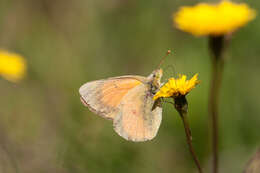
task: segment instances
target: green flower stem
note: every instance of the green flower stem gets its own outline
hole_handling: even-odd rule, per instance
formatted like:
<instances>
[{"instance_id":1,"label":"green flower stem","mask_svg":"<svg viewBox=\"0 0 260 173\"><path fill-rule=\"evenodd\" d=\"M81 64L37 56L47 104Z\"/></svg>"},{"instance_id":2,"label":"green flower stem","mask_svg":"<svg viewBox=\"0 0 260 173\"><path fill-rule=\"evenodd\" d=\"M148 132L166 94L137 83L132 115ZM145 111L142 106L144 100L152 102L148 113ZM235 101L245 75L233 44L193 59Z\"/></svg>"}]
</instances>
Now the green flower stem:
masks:
<instances>
[{"instance_id":1,"label":"green flower stem","mask_svg":"<svg viewBox=\"0 0 260 173\"><path fill-rule=\"evenodd\" d=\"M187 144L188 144L189 150L194 161L198 169L199 173L203 173L203 172L198 159L193 148L192 143L192 137L190 127L188 121L188 104L186 99L185 96L180 96L182 97L175 98L175 103L174 105L177 111L178 111L181 118L182 119L185 131Z\"/></svg>"},{"instance_id":2,"label":"green flower stem","mask_svg":"<svg viewBox=\"0 0 260 173\"><path fill-rule=\"evenodd\" d=\"M222 75L224 66L223 53L223 47L224 39L223 35L218 37L210 37L209 40L209 47L213 57L212 58L212 74L210 88L209 99L209 103L208 107L210 119L212 138L212 142L213 158L212 162L213 168L213 173L218 173L219 162L219 158L218 153L219 153L219 149L218 144L219 146L219 139L218 141L219 136L218 131L218 104L220 89L221 84L222 80Z\"/></svg>"}]
</instances>

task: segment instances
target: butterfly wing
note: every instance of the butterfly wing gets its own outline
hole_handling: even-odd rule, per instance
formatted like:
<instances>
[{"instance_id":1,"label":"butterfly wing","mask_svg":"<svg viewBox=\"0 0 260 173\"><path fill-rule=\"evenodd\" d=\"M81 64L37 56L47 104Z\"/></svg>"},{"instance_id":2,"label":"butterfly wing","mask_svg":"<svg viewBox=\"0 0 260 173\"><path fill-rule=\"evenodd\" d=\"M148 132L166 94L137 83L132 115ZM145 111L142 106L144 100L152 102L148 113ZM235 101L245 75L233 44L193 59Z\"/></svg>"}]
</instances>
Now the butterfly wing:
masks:
<instances>
[{"instance_id":1,"label":"butterfly wing","mask_svg":"<svg viewBox=\"0 0 260 173\"><path fill-rule=\"evenodd\" d=\"M80 96L82 103L86 106L93 112L105 118L114 120L113 119L115 115L118 110L118 106L120 103L123 97L131 90L146 80L146 78L141 76L120 76L122 77L107 78L109 79L100 80L89 82L81 86L79 90Z\"/></svg>"},{"instance_id":2,"label":"butterfly wing","mask_svg":"<svg viewBox=\"0 0 260 173\"><path fill-rule=\"evenodd\" d=\"M117 133L125 139L137 142L143 141L150 140L155 137L159 128L161 122L162 116L162 109L159 104L157 105L153 99L153 94L150 92L148 84L140 84L128 92L123 98L119 106L118 105L119 110L114 118L114 128Z\"/></svg>"}]
</instances>

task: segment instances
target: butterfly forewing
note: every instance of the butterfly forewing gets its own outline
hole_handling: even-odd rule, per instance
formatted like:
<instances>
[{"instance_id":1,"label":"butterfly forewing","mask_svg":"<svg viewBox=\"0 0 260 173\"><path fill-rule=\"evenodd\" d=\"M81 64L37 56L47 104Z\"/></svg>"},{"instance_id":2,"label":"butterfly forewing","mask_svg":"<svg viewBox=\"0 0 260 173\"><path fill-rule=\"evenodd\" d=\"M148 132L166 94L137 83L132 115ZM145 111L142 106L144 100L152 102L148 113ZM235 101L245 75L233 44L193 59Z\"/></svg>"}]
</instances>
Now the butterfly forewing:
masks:
<instances>
[{"instance_id":1,"label":"butterfly forewing","mask_svg":"<svg viewBox=\"0 0 260 173\"><path fill-rule=\"evenodd\" d=\"M122 76L120 77L110 78L108 79L89 82L80 87L79 92L81 96L81 100L84 105L88 107L91 111L108 119L113 119L115 115L118 110L118 106L120 103L123 97L132 89L141 84L145 79L145 77L137 76Z\"/></svg>"}]
</instances>

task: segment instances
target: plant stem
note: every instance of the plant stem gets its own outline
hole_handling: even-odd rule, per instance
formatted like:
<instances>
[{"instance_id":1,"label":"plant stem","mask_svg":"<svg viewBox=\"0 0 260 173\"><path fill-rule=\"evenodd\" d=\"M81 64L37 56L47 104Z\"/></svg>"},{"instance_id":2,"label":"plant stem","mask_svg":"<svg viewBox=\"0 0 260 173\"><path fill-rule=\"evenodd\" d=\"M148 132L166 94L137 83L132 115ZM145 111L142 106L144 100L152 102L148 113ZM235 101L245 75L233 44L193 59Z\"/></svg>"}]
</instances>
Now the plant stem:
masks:
<instances>
[{"instance_id":1,"label":"plant stem","mask_svg":"<svg viewBox=\"0 0 260 173\"><path fill-rule=\"evenodd\" d=\"M182 120L184 125L186 137L187 142L189 149L189 150L196 165L198 169L199 173L202 173L203 172L198 159L194 151L192 144L192 138L190 129L187 117L187 115L181 115Z\"/></svg>"},{"instance_id":2,"label":"plant stem","mask_svg":"<svg viewBox=\"0 0 260 173\"><path fill-rule=\"evenodd\" d=\"M184 96L180 98L175 98L175 107L177 111L178 111L181 118L183 122L184 127L186 136L186 140L188 145L189 150L194 161L198 169L199 173L203 173L203 172L198 159L192 145L192 137L190 127L188 121L188 104L186 100L185 96Z\"/></svg>"},{"instance_id":3,"label":"plant stem","mask_svg":"<svg viewBox=\"0 0 260 173\"><path fill-rule=\"evenodd\" d=\"M210 50L211 50L213 58L212 59L212 75L210 87L209 100L209 116L210 116L212 131L211 129L212 137L212 142L213 158L212 163L213 161L213 173L218 173L219 159L218 152L219 154L218 148L219 150L218 144L219 146L219 139L218 141L219 136L218 132L219 127L218 122L218 102L220 90L220 88L222 80L222 76L224 65L224 61L222 57L223 51L223 42L224 38L222 37L211 37L209 41Z\"/></svg>"}]
</instances>

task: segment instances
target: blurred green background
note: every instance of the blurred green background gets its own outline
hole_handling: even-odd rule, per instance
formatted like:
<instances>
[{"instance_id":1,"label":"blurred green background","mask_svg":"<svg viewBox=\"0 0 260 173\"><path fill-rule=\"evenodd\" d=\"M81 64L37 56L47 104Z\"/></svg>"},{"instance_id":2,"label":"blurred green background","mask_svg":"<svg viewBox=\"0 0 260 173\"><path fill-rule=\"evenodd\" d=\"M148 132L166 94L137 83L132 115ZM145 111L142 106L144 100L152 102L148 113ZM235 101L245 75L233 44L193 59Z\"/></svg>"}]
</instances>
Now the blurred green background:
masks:
<instances>
[{"instance_id":1,"label":"blurred green background","mask_svg":"<svg viewBox=\"0 0 260 173\"><path fill-rule=\"evenodd\" d=\"M208 124L207 105L211 66L208 50L207 37L197 38L173 28L172 15L181 5L193 5L199 1L166 0L162 1L154 0L146 1L126 0L0 0L0 48L16 52L24 56L28 63L28 71L26 79L17 85L0 78L0 173L18 173L82 173L88 172L92 173L136 172L165 173L196 172L196 168L188 151L181 119L171 105L164 104L162 124L156 138L151 141L143 143L135 143L126 141L113 131L112 123L95 115L82 105L79 99L78 88L85 82L109 77L130 74L149 75L169 48L175 52L163 63L164 73L164 81L182 72L190 77L195 73L199 73L200 84L188 95L190 118L193 137L193 143L205 170L210 170L211 163L210 142ZM260 97L259 93L260 85L259 75L260 71L260 42L260 20L257 18L246 26L242 28L232 36L232 40L227 50L224 77L222 88L220 110L220 169L222 173L241 173L247 161L260 145ZM253 8L260 12L260 1L246 1Z\"/></svg>"}]
</instances>

